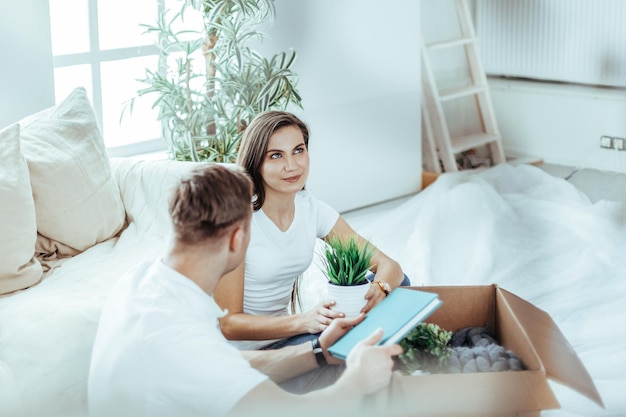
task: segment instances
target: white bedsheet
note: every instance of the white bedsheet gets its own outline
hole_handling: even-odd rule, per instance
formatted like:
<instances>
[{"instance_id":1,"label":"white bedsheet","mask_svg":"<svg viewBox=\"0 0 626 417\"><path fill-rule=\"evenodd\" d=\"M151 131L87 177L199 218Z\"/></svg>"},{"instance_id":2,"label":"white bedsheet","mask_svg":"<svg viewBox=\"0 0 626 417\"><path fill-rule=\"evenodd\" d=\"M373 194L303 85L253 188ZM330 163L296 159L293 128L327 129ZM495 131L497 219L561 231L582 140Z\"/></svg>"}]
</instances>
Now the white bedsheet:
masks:
<instances>
[{"instance_id":1,"label":"white bedsheet","mask_svg":"<svg viewBox=\"0 0 626 417\"><path fill-rule=\"evenodd\" d=\"M477 173L445 173L432 185L392 211L374 218L358 227L358 232L372 240L384 251L399 261L415 285L497 284L529 301L550 314L578 354L594 381L606 405L606 410L570 389L556 383L551 384L562 406L561 410L544 411L543 416L626 416L626 259L626 228L624 224L626 209L621 203L605 201L592 204L588 198L565 180L553 177L536 167L502 165Z\"/></svg>"},{"instance_id":2,"label":"white bedsheet","mask_svg":"<svg viewBox=\"0 0 626 417\"><path fill-rule=\"evenodd\" d=\"M546 310L554 319L577 352L593 378L607 406L606 411L573 391L554 382L553 386L563 410L544 412L544 416L626 416L626 310L622 307L626 292L626 232L623 221L624 207L620 204L606 201L593 204L570 184L531 166L512 167L504 165L479 173L445 174L431 186L392 211L374 215L358 227L358 231L400 262L415 285L498 284ZM85 415L87 374L91 348L101 304L116 279L133 264L145 258L159 256L169 231L166 201L169 188L191 165L170 162L137 164L124 160L113 163L114 173L122 191L131 224L120 237L98 245L66 262L52 273L39 285L22 293L0 299L0 416L81 416ZM306 301L320 297L324 287L315 266L308 272Z\"/></svg>"}]
</instances>

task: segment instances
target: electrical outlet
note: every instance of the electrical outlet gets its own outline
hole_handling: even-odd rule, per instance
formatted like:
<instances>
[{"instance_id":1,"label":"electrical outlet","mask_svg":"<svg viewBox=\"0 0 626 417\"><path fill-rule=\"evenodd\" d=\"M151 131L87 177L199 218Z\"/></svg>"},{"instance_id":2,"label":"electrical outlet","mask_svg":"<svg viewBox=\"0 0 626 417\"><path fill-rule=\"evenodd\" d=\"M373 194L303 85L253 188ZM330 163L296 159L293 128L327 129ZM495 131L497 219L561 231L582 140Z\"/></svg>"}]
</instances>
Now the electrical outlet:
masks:
<instances>
[{"instance_id":1,"label":"electrical outlet","mask_svg":"<svg viewBox=\"0 0 626 417\"><path fill-rule=\"evenodd\" d=\"M613 149L618 150L624 150L625 148L625 140L622 138L613 138Z\"/></svg>"},{"instance_id":2,"label":"electrical outlet","mask_svg":"<svg viewBox=\"0 0 626 417\"><path fill-rule=\"evenodd\" d=\"M600 146L601 148L612 149L613 147L613 138L609 136L601 136L600 141Z\"/></svg>"}]
</instances>

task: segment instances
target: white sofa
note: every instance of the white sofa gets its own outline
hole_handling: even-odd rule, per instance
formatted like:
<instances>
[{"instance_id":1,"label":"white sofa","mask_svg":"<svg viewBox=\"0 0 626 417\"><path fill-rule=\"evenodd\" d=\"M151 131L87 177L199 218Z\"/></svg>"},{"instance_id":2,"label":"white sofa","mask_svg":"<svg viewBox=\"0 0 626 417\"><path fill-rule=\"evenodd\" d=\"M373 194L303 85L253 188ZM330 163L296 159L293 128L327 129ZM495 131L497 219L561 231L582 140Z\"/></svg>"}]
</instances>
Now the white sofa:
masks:
<instances>
[{"instance_id":1,"label":"white sofa","mask_svg":"<svg viewBox=\"0 0 626 417\"><path fill-rule=\"evenodd\" d=\"M51 416L84 415L86 410L86 386L91 349L101 306L111 287L122 274L142 259L158 256L165 246L170 228L167 204L169 191L179 178L196 164L166 160L160 161L138 162L128 159L112 159L111 164L112 175L119 189L127 223L121 232L70 258L50 262L52 270L46 274L42 282L31 288L0 299L0 396L0 416Z\"/></svg>"},{"instance_id":2,"label":"white sofa","mask_svg":"<svg viewBox=\"0 0 626 417\"><path fill-rule=\"evenodd\" d=\"M0 131L0 221L2 226L0 265L0 417L86 415L86 385L92 344L102 303L116 280L141 259L158 256L166 243L171 226L167 209L170 188L196 164L169 160L140 162L129 159L108 159L96 119L84 89L78 88L62 103Z\"/></svg>"}]
</instances>

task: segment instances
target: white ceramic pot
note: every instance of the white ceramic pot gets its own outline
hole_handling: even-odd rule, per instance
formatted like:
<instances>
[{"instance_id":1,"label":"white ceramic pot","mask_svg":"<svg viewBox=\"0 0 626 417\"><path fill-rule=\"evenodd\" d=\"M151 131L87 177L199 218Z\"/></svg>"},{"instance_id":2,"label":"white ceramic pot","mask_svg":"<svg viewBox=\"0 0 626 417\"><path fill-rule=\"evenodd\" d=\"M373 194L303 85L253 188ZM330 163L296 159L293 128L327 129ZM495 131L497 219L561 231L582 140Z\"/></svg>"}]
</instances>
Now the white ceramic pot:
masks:
<instances>
[{"instance_id":1,"label":"white ceramic pot","mask_svg":"<svg viewBox=\"0 0 626 417\"><path fill-rule=\"evenodd\" d=\"M329 282L327 286L328 292L328 298L335 301L336 303L332 308L332 310L344 313L346 317L353 317L358 315L366 303L365 296L371 285L369 282L362 284L351 286L341 286L332 284Z\"/></svg>"}]
</instances>

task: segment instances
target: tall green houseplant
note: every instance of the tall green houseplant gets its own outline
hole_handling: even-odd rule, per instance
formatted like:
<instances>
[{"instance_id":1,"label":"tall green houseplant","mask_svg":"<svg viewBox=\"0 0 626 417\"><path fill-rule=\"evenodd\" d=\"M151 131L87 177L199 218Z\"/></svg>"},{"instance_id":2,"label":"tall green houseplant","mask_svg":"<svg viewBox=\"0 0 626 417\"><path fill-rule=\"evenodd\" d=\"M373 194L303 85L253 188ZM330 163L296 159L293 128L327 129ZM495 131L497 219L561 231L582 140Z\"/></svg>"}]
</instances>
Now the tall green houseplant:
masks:
<instances>
[{"instance_id":1,"label":"tall green houseplant","mask_svg":"<svg viewBox=\"0 0 626 417\"><path fill-rule=\"evenodd\" d=\"M265 110L285 110L291 105L301 108L301 97L297 89L297 77L292 68L296 55L295 51L283 52L267 58L251 48L250 43L263 41L265 35L256 29L261 25L273 22L275 15L274 0L177 0L178 10L167 9L160 15L156 25L144 25L148 32L157 32L161 54L160 70L147 69L145 79L140 80L148 86L137 92L139 96L151 94L156 96L153 107L157 107L171 158L178 160L232 162L236 159L242 133L255 115ZM191 13L201 13L202 28L190 28L185 18Z\"/></svg>"}]
</instances>

